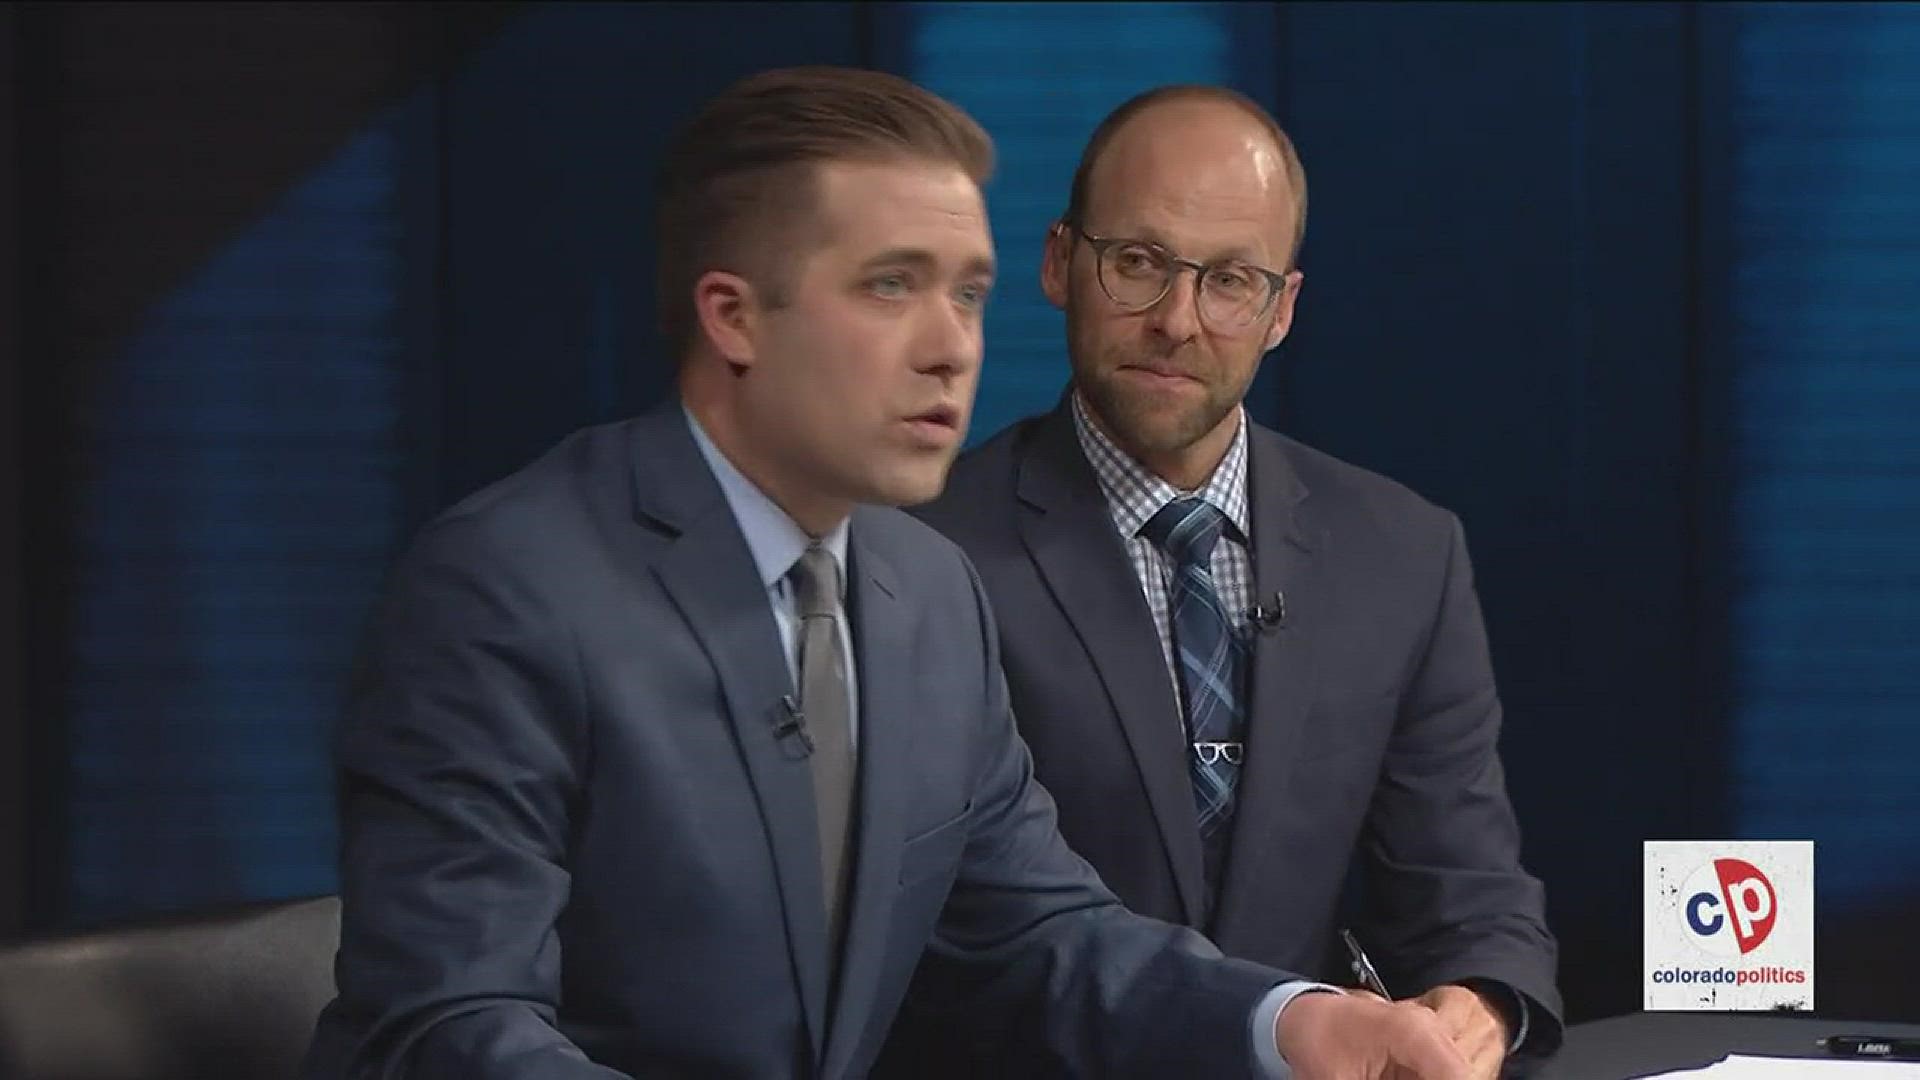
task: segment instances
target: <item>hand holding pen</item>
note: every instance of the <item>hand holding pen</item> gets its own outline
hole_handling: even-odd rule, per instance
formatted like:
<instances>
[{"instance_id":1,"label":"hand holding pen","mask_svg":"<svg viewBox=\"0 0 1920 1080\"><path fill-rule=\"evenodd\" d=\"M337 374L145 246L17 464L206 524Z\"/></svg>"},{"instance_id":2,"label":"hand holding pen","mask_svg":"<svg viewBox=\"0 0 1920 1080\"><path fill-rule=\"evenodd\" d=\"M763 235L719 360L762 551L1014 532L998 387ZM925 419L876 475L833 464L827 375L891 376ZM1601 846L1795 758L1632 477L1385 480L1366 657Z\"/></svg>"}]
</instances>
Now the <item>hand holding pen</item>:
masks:
<instances>
[{"instance_id":1,"label":"hand holding pen","mask_svg":"<svg viewBox=\"0 0 1920 1080\"><path fill-rule=\"evenodd\" d=\"M1499 1073L1512 1034L1505 1022L1480 995L1462 986L1449 985L1432 988L1413 1002L1434 1011L1440 1017L1456 1046L1468 1060L1474 1076L1491 1078ZM1338 932L1349 954L1349 967L1361 987L1389 1003L1395 1000L1370 959L1350 930L1342 929Z\"/></svg>"}]
</instances>

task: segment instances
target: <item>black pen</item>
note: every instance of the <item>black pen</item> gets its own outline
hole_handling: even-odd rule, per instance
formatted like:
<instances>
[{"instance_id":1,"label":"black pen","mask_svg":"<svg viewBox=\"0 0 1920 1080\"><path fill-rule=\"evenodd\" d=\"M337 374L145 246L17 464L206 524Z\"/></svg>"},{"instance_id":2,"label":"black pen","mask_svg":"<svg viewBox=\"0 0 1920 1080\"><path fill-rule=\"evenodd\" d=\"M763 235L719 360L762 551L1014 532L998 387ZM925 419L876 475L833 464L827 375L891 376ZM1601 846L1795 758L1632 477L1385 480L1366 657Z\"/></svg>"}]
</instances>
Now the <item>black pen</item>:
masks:
<instances>
[{"instance_id":1,"label":"black pen","mask_svg":"<svg viewBox=\"0 0 1920 1080\"><path fill-rule=\"evenodd\" d=\"M1350 931L1342 928L1339 933L1351 957L1350 968L1363 987L1390 1001L1393 999L1370 960Z\"/></svg>"},{"instance_id":2,"label":"black pen","mask_svg":"<svg viewBox=\"0 0 1920 1080\"><path fill-rule=\"evenodd\" d=\"M1835 1035L1818 1040L1818 1044L1830 1054L1841 1057L1904 1060L1920 1060L1920 1038L1896 1037L1872 1035Z\"/></svg>"}]
</instances>

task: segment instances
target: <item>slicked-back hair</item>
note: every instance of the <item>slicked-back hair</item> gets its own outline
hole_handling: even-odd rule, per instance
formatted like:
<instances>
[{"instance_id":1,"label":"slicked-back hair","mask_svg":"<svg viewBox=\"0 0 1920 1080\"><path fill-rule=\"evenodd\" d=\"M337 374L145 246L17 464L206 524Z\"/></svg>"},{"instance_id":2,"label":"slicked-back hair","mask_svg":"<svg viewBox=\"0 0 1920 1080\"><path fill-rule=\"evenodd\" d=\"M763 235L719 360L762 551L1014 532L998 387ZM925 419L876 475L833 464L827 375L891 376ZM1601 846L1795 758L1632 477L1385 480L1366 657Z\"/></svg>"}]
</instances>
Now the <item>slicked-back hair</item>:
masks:
<instances>
[{"instance_id":1,"label":"slicked-back hair","mask_svg":"<svg viewBox=\"0 0 1920 1080\"><path fill-rule=\"evenodd\" d=\"M748 279L771 308L787 303L792 269L802 261L819 228L816 173L820 164L836 161L922 161L957 166L977 184L984 184L994 165L994 144L981 126L957 106L904 79L877 71L823 66L771 70L739 80L706 104L673 138L659 175L657 210L657 287L661 330L674 358L686 357L698 328L692 289L708 270L727 270Z\"/></svg>"}]
</instances>

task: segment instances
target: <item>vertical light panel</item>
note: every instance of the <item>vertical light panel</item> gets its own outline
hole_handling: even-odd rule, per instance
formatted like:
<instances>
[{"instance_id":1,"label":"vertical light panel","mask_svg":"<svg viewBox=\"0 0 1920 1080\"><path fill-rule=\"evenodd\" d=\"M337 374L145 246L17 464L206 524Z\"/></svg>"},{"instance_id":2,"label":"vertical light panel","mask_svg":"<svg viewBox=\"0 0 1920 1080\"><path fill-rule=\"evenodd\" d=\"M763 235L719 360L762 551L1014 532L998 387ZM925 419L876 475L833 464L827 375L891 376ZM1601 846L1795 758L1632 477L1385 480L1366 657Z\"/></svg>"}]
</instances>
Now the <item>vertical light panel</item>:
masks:
<instances>
[{"instance_id":1,"label":"vertical light panel","mask_svg":"<svg viewBox=\"0 0 1920 1080\"><path fill-rule=\"evenodd\" d=\"M1731 218L1735 456L1733 510L1736 812L1743 836L1816 839L1821 897L1845 906L1920 881L1920 299L1920 10L1906 5L1745 5L1732 13Z\"/></svg>"},{"instance_id":2,"label":"vertical light panel","mask_svg":"<svg viewBox=\"0 0 1920 1080\"><path fill-rule=\"evenodd\" d=\"M1136 93L1163 83L1230 83L1235 55L1232 3L919 3L906 5L906 74L968 110L995 138L1000 164L987 193L1000 272L986 321L986 362L968 442L977 444L1019 418L1050 409L1064 389L1068 375L1062 316L1042 297L1037 280L1046 228L1064 211L1075 164L1088 135L1107 112Z\"/></svg>"}]
</instances>

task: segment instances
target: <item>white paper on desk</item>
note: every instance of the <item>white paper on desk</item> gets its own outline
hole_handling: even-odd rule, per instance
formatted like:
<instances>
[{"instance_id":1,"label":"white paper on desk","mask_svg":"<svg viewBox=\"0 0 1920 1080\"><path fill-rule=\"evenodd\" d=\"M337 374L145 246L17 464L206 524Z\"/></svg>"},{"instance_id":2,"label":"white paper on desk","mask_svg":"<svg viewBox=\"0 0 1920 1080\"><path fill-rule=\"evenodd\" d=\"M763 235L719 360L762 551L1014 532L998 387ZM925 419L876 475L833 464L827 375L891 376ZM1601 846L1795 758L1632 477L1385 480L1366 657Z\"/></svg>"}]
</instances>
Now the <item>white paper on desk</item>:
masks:
<instances>
[{"instance_id":1,"label":"white paper on desk","mask_svg":"<svg viewBox=\"0 0 1920 1080\"><path fill-rule=\"evenodd\" d=\"M1732 1055L1705 1067L1647 1075L1639 1080L1678 1080L1682 1078L1710 1078L1714 1080L1920 1080L1920 1063L1837 1058L1781 1058Z\"/></svg>"}]
</instances>

